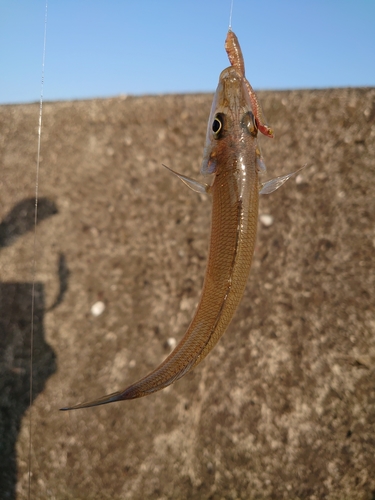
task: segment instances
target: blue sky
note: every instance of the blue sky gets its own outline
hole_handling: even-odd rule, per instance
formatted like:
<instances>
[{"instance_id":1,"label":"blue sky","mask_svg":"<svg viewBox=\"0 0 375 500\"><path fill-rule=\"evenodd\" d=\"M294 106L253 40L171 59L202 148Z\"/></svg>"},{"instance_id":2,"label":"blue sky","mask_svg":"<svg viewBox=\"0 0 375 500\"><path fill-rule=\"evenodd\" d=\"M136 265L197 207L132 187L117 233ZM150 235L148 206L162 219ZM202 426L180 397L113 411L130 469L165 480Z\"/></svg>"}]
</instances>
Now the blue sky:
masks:
<instances>
[{"instance_id":1,"label":"blue sky","mask_svg":"<svg viewBox=\"0 0 375 500\"><path fill-rule=\"evenodd\" d=\"M223 47L229 20L230 0L90 0L48 0L47 41L45 65L44 100L60 100L115 96L121 94L142 94L214 92L220 72L229 64ZM375 86L375 0L234 0L232 26L240 41L245 59L247 77L255 89L319 88L351 86ZM40 94L45 6L45 0L0 0L0 103L14 103L38 101Z\"/></svg>"}]
</instances>

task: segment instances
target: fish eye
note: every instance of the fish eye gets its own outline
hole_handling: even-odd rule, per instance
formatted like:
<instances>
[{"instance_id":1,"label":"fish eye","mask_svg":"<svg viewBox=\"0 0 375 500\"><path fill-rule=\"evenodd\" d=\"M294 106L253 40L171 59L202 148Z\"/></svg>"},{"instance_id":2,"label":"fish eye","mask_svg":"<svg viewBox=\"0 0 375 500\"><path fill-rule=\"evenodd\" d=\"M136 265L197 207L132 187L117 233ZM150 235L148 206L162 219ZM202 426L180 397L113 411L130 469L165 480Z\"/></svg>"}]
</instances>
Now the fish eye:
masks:
<instances>
[{"instance_id":1,"label":"fish eye","mask_svg":"<svg viewBox=\"0 0 375 500\"><path fill-rule=\"evenodd\" d=\"M214 118L213 122L212 123L212 131L215 137L215 138L219 138L223 130L223 115L220 113L218 113Z\"/></svg>"},{"instance_id":2,"label":"fish eye","mask_svg":"<svg viewBox=\"0 0 375 500\"><path fill-rule=\"evenodd\" d=\"M258 132L258 129L254 114L253 113L249 111L244 116L242 120L242 124L245 129L253 136L256 137Z\"/></svg>"}]
</instances>

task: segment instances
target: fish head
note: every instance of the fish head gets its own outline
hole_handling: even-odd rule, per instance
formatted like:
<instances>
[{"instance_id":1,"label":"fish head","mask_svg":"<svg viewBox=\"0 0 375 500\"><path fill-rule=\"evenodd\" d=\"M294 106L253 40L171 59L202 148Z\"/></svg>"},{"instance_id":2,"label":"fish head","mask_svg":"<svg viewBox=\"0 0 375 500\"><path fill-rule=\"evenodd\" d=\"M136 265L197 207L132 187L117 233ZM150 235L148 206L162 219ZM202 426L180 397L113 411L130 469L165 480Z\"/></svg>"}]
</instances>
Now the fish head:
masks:
<instances>
[{"instance_id":1,"label":"fish head","mask_svg":"<svg viewBox=\"0 0 375 500\"><path fill-rule=\"evenodd\" d=\"M250 141L255 142L258 130L252 105L248 90L246 86L244 77L232 66L223 70L220 75L219 82L212 105L208 124L201 171L203 175L217 174L221 163L225 162L231 154L236 154L237 149Z\"/></svg>"}]
</instances>

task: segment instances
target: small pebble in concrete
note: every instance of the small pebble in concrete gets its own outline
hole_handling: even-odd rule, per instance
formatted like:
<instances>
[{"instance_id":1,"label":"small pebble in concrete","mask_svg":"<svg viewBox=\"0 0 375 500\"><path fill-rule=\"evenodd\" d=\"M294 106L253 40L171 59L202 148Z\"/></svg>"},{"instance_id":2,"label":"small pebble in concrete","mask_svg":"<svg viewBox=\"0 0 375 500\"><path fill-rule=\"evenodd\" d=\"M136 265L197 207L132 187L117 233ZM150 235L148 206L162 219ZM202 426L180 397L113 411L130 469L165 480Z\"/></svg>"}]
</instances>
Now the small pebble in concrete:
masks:
<instances>
[{"instance_id":1,"label":"small pebble in concrete","mask_svg":"<svg viewBox=\"0 0 375 500\"><path fill-rule=\"evenodd\" d=\"M177 343L175 338L171 337L167 339L167 343L168 347L172 350L175 348L176 344Z\"/></svg>"},{"instance_id":2,"label":"small pebble in concrete","mask_svg":"<svg viewBox=\"0 0 375 500\"><path fill-rule=\"evenodd\" d=\"M274 221L274 218L270 215L266 214L262 214L261 216L260 214L260 222L266 227L268 227L272 225Z\"/></svg>"},{"instance_id":3,"label":"small pebble in concrete","mask_svg":"<svg viewBox=\"0 0 375 500\"><path fill-rule=\"evenodd\" d=\"M100 301L99 301L92 305L91 310L91 314L96 317L101 315L104 311L105 310L105 306L104 302Z\"/></svg>"},{"instance_id":4,"label":"small pebble in concrete","mask_svg":"<svg viewBox=\"0 0 375 500\"><path fill-rule=\"evenodd\" d=\"M304 175L299 174L297 175L295 180L297 185L300 185L304 183L305 181L304 177L302 176Z\"/></svg>"}]
</instances>

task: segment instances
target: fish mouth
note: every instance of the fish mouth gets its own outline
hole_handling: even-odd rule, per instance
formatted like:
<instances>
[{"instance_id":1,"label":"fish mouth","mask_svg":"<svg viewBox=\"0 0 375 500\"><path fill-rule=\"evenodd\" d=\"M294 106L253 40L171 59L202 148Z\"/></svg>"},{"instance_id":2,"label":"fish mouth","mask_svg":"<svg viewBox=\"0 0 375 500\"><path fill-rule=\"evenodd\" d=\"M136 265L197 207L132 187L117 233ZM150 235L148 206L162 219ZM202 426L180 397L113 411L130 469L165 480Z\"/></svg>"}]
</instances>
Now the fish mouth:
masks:
<instances>
[{"instance_id":1,"label":"fish mouth","mask_svg":"<svg viewBox=\"0 0 375 500\"><path fill-rule=\"evenodd\" d=\"M247 110L254 112L245 83L245 78L232 66L223 70L220 75L218 88L216 93L217 95L216 102L218 110L221 110L232 115L238 113L238 114L243 113Z\"/></svg>"}]
</instances>

